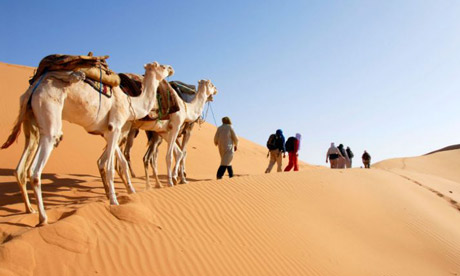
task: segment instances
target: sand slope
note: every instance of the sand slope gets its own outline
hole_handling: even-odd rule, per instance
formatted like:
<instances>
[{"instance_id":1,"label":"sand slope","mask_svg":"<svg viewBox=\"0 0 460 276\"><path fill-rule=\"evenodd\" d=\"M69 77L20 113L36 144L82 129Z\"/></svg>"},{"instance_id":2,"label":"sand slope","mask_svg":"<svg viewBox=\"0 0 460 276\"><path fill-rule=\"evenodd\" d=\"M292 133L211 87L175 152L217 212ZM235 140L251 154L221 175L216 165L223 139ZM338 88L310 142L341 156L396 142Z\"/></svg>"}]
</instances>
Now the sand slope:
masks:
<instances>
[{"instance_id":1,"label":"sand slope","mask_svg":"<svg viewBox=\"0 0 460 276\"><path fill-rule=\"evenodd\" d=\"M0 152L0 275L460 275L460 213L457 202L460 191L459 151L453 150L420 157L388 160L375 165L373 169L332 170L302 165L302 172L262 174L267 162L265 148L243 139L234 166L239 177L219 181L213 180L219 159L216 148L211 144L215 128L207 124L194 131L189 151L188 168L191 183L170 188L156 189L127 196L121 183L116 182L121 206L108 206L94 163L104 146L101 138L88 135L76 126L64 124L64 142L55 150L44 175L44 198L51 224L43 227L34 227L38 220L37 214L24 214L19 192L12 174L22 149L22 140L11 148ZM0 138L5 139L17 112L17 101L33 68L0 64L0 88L6 100L1 102ZM140 160L134 164L139 175L142 171L140 161L144 152L145 138L141 135L132 155ZM134 178L137 190L143 188L143 178ZM163 161L159 169L164 173Z\"/></svg>"}]
</instances>

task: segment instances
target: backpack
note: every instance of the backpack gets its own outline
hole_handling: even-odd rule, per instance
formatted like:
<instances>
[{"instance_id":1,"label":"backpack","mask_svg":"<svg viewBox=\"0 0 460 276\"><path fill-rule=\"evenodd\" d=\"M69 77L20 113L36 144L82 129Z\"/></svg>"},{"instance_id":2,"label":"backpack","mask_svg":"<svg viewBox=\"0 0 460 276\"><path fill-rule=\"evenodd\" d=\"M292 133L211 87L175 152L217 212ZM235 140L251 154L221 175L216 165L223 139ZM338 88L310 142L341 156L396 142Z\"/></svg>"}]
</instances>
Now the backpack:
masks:
<instances>
[{"instance_id":1,"label":"backpack","mask_svg":"<svg viewBox=\"0 0 460 276\"><path fill-rule=\"evenodd\" d=\"M350 159L354 157L354 156L353 152L349 149L346 150L346 151L348 155L348 156Z\"/></svg>"},{"instance_id":2,"label":"backpack","mask_svg":"<svg viewBox=\"0 0 460 276\"><path fill-rule=\"evenodd\" d=\"M298 138L293 137L289 137L285 144L285 147L287 152L291 152L295 151L295 143L297 139Z\"/></svg>"},{"instance_id":3,"label":"backpack","mask_svg":"<svg viewBox=\"0 0 460 276\"><path fill-rule=\"evenodd\" d=\"M369 161L371 158L371 156L366 152L365 152L362 157L363 160Z\"/></svg>"},{"instance_id":4,"label":"backpack","mask_svg":"<svg viewBox=\"0 0 460 276\"><path fill-rule=\"evenodd\" d=\"M270 150L275 150L277 147L277 139L276 134L271 134L269 137L268 141L267 142L267 148Z\"/></svg>"}]
</instances>

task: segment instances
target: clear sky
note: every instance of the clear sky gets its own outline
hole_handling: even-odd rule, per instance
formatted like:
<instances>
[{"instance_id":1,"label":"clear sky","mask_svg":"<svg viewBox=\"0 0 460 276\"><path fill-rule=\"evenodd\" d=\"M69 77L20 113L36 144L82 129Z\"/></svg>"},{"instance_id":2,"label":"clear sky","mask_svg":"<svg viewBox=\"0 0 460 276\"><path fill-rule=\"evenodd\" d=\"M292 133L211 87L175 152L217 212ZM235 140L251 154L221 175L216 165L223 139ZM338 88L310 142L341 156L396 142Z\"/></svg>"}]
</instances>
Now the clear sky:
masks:
<instances>
[{"instance_id":1,"label":"clear sky","mask_svg":"<svg viewBox=\"0 0 460 276\"><path fill-rule=\"evenodd\" d=\"M460 131L460 1L456 0L319 1L248 1L34 1L0 0L0 62L36 66L45 55L56 53L74 54L78 55L93 51L95 55L110 55L109 64L114 71L142 73L144 63L155 61L174 66L176 73L170 80L176 79L195 84L200 79L211 79L220 91L212 105L218 124L223 116L230 116L238 135L264 145L269 135L280 127L288 138L298 132L303 135L300 155L301 159L313 164L325 165L325 155L331 141L351 147L355 154L354 166L361 166L359 157L366 148L375 161L397 157L420 155L446 146L459 143ZM207 122L214 123L212 116L208 115Z\"/></svg>"}]
</instances>

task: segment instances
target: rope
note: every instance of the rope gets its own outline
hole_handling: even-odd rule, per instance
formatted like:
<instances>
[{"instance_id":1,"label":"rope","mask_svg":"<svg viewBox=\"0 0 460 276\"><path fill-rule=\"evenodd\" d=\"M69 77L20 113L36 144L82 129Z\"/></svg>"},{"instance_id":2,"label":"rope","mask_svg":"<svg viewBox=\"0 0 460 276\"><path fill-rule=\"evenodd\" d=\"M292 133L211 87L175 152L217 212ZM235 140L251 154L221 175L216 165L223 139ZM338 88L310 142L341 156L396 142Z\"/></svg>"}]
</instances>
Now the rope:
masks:
<instances>
[{"instance_id":1,"label":"rope","mask_svg":"<svg viewBox=\"0 0 460 276\"><path fill-rule=\"evenodd\" d=\"M171 105L170 100L171 95L170 94L169 88L168 87L167 94L167 105L168 109L167 110L167 114L169 114Z\"/></svg>"},{"instance_id":2,"label":"rope","mask_svg":"<svg viewBox=\"0 0 460 276\"><path fill-rule=\"evenodd\" d=\"M130 96L126 93L125 95L127 96L129 104L130 111L132 112L134 119L136 118L136 114L134 108L132 106L132 100Z\"/></svg>"},{"instance_id":3,"label":"rope","mask_svg":"<svg viewBox=\"0 0 460 276\"><path fill-rule=\"evenodd\" d=\"M36 89L39 85L43 79L47 72L47 69L45 69L42 74L35 86L33 88L30 96L28 101L28 105L30 105L32 97L32 96L34 93Z\"/></svg>"},{"instance_id":4,"label":"rope","mask_svg":"<svg viewBox=\"0 0 460 276\"><path fill-rule=\"evenodd\" d=\"M102 66L103 65L99 64L100 74L100 80L99 97L99 103L96 119L98 118L98 115L100 111L102 98L102 84L103 86L102 81Z\"/></svg>"},{"instance_id":5,"label":"rope","mask_svg":"<svg viewBox=\"0 0 460 276\"><path fill-rule=\"evenodd\" d=\"M161 93L158 93L159 89L157 89L157 94L158 110L158 119L156 120L160 120L161 117L162 119L161 104Z\"/></svg>"},{"instance_id":6,"label":"rope","mask_svg":"<svg viewBox=\"0 0 460 276\"><path fill-rule=\"evenodd\" d=\"M202 121L201 119L200 121L200 126L202 123L202 122L206 120L209 110L210 104L210 102L205 103L207 104L206 112L204 109L201 116Z\"/></svg>"},{"instance_id":7,"label":"rope","mask_svg":"<svg viewBox=\"0 0 460 276\"><path fill-rule=\"evenodd\" d=\"M217 124L214 114L211 104L211 102L209 102L209 107L210 107L213 118L215 125L216 127L217 125Z\"/></svg>"}]
</instances>

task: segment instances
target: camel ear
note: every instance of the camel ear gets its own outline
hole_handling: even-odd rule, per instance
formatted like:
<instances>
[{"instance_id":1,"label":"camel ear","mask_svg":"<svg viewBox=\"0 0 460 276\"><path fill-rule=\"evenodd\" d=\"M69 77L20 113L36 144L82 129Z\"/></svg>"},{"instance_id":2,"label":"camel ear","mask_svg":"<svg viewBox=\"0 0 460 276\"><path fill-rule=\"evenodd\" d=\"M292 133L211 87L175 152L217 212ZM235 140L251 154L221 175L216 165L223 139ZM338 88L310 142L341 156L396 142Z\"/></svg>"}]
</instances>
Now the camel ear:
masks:
<instances>
[{"instance_id":1,"label":"camel ear","mask_svg":"<svg viewBox=\"0 0 460 276\"><path fill-rule=\"evenodd\" d=\"M147 69L149 64L144 64L144 69Z\"/></svg>"},{"instance_id":2,"label":"camel ear","mask_svg":"<svg viewBox=\"0 0 460 276\"><path fill-rule=\"evenodd\" d=\"M153 68L154 67L158 67L159 65L159 63L155 61L155 62L152 63Z\"/></svg>"},{"instance_id":3,"label":"camel ear","mask_svg":"<svg viewBox=\"0 0 460 276\"><path fill-rule=\"evenodd\" d=\"M169 68L169 75L167 76L173 76L175 72L172 66L168 66Z\"/></svg>"}]
</instances>

